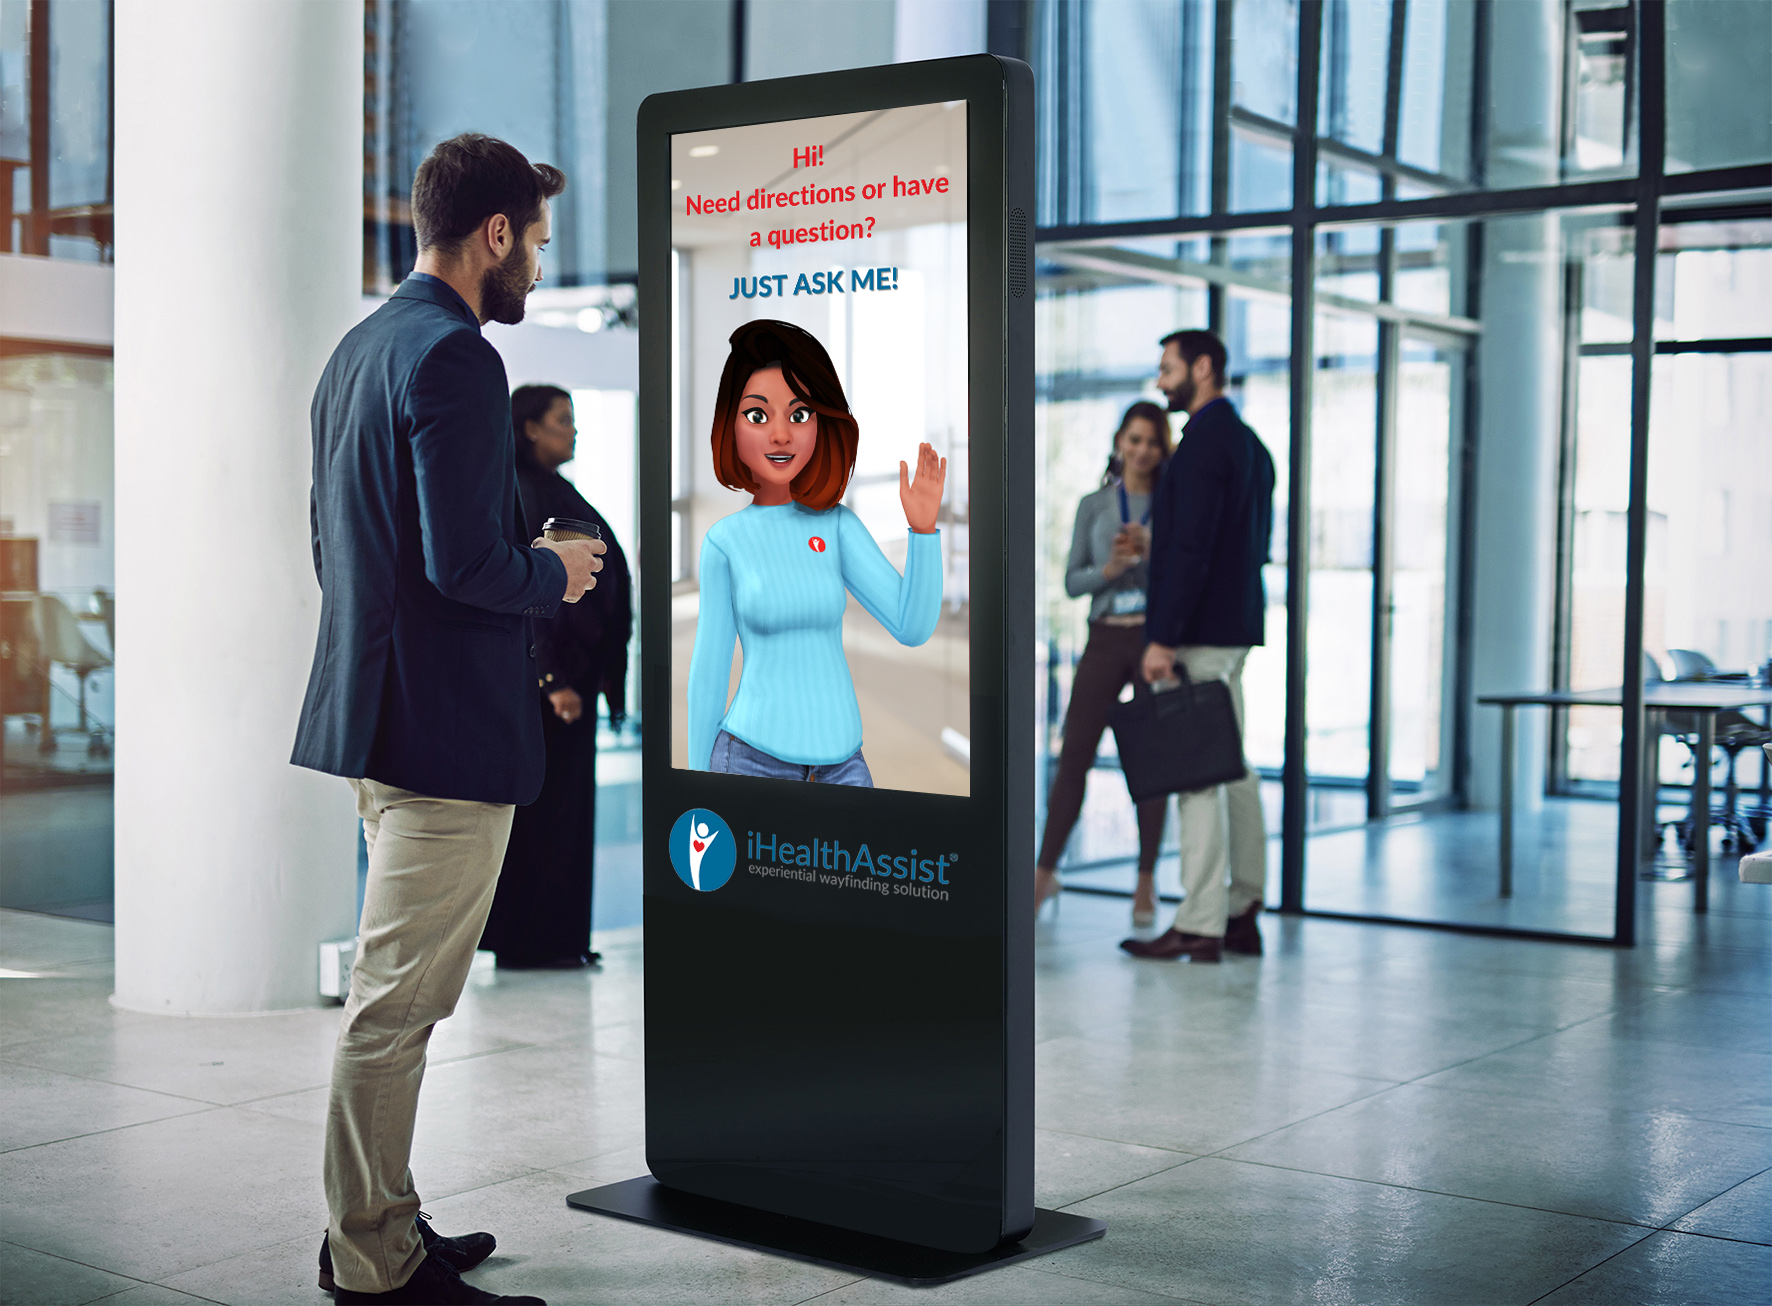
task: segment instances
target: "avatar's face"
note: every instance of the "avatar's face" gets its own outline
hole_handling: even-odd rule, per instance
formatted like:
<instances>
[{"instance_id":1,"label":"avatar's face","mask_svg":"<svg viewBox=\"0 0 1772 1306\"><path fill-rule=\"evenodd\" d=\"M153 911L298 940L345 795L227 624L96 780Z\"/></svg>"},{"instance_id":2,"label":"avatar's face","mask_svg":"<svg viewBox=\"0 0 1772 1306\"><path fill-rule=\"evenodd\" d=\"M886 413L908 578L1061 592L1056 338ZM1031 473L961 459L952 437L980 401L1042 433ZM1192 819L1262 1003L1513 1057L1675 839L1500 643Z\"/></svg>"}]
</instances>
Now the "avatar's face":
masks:
<instances>
[{"instance_id":1,"label":"avatar's face","mask_svg":"<svg viewBox=\"0 0 1772 1306\"><path fill-rule=\"evenodd\" d=\"M787 487L807 463L816 447L818 432L816 413L792 393L777 365L753 373L745 385L735 420L735 437L738 456L755 480L767 487Z\"/></svg>"}]
</instances>

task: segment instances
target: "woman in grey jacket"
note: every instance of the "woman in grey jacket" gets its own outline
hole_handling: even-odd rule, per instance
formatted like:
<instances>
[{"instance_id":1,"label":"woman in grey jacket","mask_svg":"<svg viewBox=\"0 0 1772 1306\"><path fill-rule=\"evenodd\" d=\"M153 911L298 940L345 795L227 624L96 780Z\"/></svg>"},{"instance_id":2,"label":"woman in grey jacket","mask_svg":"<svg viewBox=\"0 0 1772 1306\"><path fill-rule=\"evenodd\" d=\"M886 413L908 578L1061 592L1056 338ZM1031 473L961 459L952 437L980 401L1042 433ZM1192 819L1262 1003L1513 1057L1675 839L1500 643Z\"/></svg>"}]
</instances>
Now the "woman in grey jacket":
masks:
<instances>
[{"instance_id":1,"label":"woman in grey jacket","mask_svg":"<svg viewBox=\"0 0 1772 1306\"><path fill-rule=\"evenodd\" d=\"M1087 779L1110 711L1124 687L1137 676L1144 647L1144 616L1148 583L1150 501L1162 466L1172 449L1167 413L1153 402L1133 403L1121 420L1101 488L1084 497L1078 507L1066 575L1066 592L1073 597L1091 596L1089 638L1075 672L1058 769L1049 796L1046 824L1036 868L1036 910L1060 888L1057 864L1080 813ZM1154 876L1167 802L1157 798L1138 805L1140 852L1133 916L1135 926L1154 924L1156 908Z\"/></svg>"}]
</instances>

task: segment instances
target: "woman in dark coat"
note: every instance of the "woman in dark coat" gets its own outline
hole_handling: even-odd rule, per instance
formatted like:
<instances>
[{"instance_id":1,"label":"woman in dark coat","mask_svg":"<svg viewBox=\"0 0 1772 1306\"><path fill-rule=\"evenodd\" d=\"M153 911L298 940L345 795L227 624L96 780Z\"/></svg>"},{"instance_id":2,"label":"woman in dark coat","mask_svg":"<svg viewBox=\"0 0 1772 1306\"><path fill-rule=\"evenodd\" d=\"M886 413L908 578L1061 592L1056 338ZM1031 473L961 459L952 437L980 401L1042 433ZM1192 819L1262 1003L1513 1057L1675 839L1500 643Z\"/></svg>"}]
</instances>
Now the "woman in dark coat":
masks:
<instances>
[{"instance_id":1,"label":"woman in dark coat","mask_svg":"<svg viewBox=\"0 0 1772 1306\"><path fill-rule=\"evenodd\" d=\"M511 395L520 498L529 535L536 537L549 516L597 522L607 547L596 585L577 604L561 605L557 617L534 622L546 751L546 776L536 802L516 810L510 841L481 947L496 952L499 968L578 968L598 961L590 946L595 827L596 699L604 696L613 725L625 718L625 683L632 624L630 575L623 551L606 522L557 469L574 457L576 433L571 396L563 389L549 385L523 385Z\"/></svg>"}]
</instances>

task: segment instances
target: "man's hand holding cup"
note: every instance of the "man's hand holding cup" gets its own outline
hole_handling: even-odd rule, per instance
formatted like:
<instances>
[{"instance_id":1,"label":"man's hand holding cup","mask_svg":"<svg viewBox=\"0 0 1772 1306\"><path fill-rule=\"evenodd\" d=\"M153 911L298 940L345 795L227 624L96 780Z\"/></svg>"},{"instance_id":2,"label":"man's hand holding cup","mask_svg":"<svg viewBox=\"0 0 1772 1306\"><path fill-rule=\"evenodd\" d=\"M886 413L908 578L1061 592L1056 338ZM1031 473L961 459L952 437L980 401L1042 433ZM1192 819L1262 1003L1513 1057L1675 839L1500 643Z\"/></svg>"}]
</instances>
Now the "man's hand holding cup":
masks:
<instances>
[{"instance_id":1,"label":"man's hand holding cup","mask_svg":"<svg viewBox=\"0 0 1772 1306\"><path fill-rule=\"evenodd\" d=\"M532 542L532 547L553 552L560 557L567 569L567 583L564 602L576 602L596 584L596 574L602 567L601 557L607 550L597 523L563 518L549 518L543 525L543 535Z\"/></svg>"}]
</instances>

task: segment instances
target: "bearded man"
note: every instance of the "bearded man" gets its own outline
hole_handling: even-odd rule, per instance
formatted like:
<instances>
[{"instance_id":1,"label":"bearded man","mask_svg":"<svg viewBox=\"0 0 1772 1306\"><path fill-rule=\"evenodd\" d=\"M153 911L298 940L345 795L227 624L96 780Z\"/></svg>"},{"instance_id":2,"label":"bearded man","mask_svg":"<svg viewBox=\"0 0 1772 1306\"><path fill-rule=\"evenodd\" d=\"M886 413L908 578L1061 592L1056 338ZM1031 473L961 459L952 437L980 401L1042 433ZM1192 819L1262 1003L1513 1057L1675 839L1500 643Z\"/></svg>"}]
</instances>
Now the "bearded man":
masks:
<instances>
[{"instance_id":1,"label":"bearded man","mask_svg":"<svg viewBox=\"0 0 1772 1306\"><path fill-rule=\"evenodd\" d=\"M1250 647L1264 643L1265 597L1261 570L1270 557L1275 471L1271 455L1224 394L1226 350L1216 334L1186 329L1163 337L1157 382L1172 410L1191 416L1153 494L1143 676L1151 683L1172 679L1179 663L1192 680L1221 679L1228 682L1239 725L1244 717L1240 675ZM1173 926L1155 940L1127 939L1119 946L1137 957L1218 963L1224 950L1260 956L1263 946L1256 921L1264 902L1267 845L1257 774L1245 764L1245 776L1233 783L1178 795L1184 897Z\"/></svg>"},{"instance_id":2,"label":"bearded man","mask_svg":"<svg viewBox=\"0 0 1772 1306\"><path fill-rule=\"evenodd\" d=\"M520 322L551 230L548 200L563 191L565 176L493 138L471 133L440 143L418 169L411 194L417 266L388 302L343 338L323 374L311 407L313 448L312 545L323 598L318 645L291 761L350 780L370 855L358 950L335 1053L323 1155L330 1225L320 1253L320 1280L343 1303L539 1302L537 1298L493 1296L458 1277L492 1252L492 1236L440 1237L422 1219L408 1164L428 1036L457 1003L491 905L516 806L534 801L543 780L544 754L531 621L579 599L597 580L601 541L526 542L515 477L508 383L500 356L479 332L485 321Z\"/></svg>"}]
</instances>

